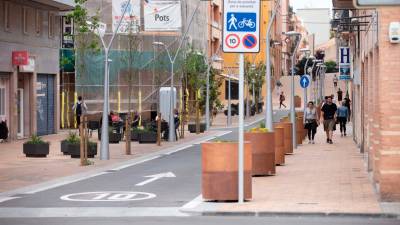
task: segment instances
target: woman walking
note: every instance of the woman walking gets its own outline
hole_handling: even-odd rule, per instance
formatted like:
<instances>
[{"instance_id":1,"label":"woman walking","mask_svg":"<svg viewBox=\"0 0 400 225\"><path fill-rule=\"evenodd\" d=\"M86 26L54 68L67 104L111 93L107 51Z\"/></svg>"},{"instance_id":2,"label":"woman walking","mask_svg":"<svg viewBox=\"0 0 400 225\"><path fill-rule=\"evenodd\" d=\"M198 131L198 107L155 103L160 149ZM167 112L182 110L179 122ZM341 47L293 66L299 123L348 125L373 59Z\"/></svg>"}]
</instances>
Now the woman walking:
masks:
<instances>
[{"instance_id":1,"label":"woman walking","mask_svg":"<svg viewBox=\"0 0 400 225\"><path fill-rule=\"evenodd\" d=\"M346 102L343 102L341 106L337 108L337 119L340 125L340 127L341 137L346 136L346 126L347 120L349 116L349 112L347 106L346 107Z\"/></svg>"},{"instance_id":2,"label":"woman walking","mask_svg":"<svg viewBox=\"0 0 400 225\"><path fill-rule=\"evenodd\" d=\"M308 104L308 106L305 112L305 129L309 130L308 131L308 134L309 144L315 144L314 139L318 125L318 114L313 102L311 100Z\"/></svg>"}]
</instances>

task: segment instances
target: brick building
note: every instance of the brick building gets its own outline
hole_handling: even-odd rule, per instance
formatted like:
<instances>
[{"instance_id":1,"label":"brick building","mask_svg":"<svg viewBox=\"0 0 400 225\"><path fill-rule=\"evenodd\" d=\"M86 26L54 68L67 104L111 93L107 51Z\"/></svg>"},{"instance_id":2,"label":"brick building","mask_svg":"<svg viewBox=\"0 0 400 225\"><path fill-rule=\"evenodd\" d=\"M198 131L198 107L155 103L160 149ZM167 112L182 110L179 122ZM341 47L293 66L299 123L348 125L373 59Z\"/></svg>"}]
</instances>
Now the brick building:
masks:
<instances>
[{"instance_id":1,"label":"brick building","mask_svg":"<svg viewBox=\"0 0 400 225\"><path fill-rule=\"evenodd\" d=\"M399 97L400 75L400 44L389 43L389 23L400 21L400 6L383 7L373 10L355 9L351 0L344 1L333 0L334 12L333 28L336 32L337 46L349 46L351 50L351 72L353 78L348 87L351 94L353 114L354 140L360 147L360 151L364 156L376 188L382 201L400 201L400 119L398 109L400 105Z\"/></svg>"}]
</instances>

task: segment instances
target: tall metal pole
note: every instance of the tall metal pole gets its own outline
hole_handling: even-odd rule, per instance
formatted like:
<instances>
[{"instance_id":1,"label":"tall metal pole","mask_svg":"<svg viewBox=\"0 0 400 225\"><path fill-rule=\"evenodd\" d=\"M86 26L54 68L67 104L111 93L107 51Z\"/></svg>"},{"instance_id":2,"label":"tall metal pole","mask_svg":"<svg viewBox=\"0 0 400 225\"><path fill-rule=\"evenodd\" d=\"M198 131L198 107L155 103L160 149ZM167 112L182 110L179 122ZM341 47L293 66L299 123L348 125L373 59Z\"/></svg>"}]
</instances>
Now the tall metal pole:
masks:
<instances>
[{"instance_id":1,"label":"tall metal pole","mask_svg":"<svg viewBox=\"0 0 400 225\"><path fill-rule=\"evenodd\" d=\"M238 160L238 186L239 184L238 191L238 202L243 204L244 200L244 54L240 52L239 57L239 124L238 128L239 134L238 141L239 139Z\"/></svg>"},{"instance_id":2,"label":"tall metal pole","mask_svg":"<svg viewBox=\"0 0 400 225\"><path fill-rule=\"evenodd\" d=\"M109 127L108 125L109 103L109 68L108 70L109 64L109 59L108 57L109 53L109 49L110 49L116 34L118 32L119 28L128 8L131 4L129 0L128 4L126 4L125 8L116 28L113 32L110 42L106 45L102 35L101 34L99 35L103 46L104 47L105 57L104 83L104 99L103 103L102 124L101 142L100 147L100 160L109 160L109 135L108 131Z\"/></svg>"},{"instance_id":3,"label":"tall metal pole","mask_svg":"<svg viewBox=\"0 0 400 225\"><path fill-rule=\"evenodd\" d=\"M227 125L230 126L231 124L231 112L232 114L231 109L231 77L229 74L228 81L228 110Z\"/></svg>"},{"instance_id":4,"label":"tall metal pole","mask_svg":"<svg viewBox=\"0 0 400 225\"><path fill-rule=\"evenodd\" d=\"M304 96L303 103L303 108L304 116L306 111L308 99L308 94L307 92L308 88L304 88L303 92ZM310 58L311 57L307 57L307 58L304 68L304 75L307 75L307 70L306 72L307 68L308 62ZM305 120L305 116L303 119Z\"/></svg>"},{"instance_id":5,"label":"tall metal pole","mask_svg":"<svg viewBox=\"0 0 400 225\"><path fill-rule=\"evenodd\" d=\"M266 127L270 132L274 131L273 122L273 113L272 94L272 84L271 86L272 78L271 71L270 50L270 34L272 30L272 25L276 17L277 12L279 4L279 1L277 1L276 5L268 24L266 36L266 73L265 77L266 83L266 102L265 123Z\"/></svg>"},{"instance_id":6,"label":"tall metal pole","mask_svg":"<svg viewBox=\"0 0 400 225\"><path fill-rule=\"evenodd\" d=\"M175 97L174 86L174 62L175 61L171 60L171 74L170 93L170 106L169 125L169 140L170 142L175 141L175 132L174 113L174 108L175 104L174 99L177 99L173 97ZM168 48L167 51L168 53ZM169 56L169 53L168 54Z\"/></svg>"},{"instance_id":7,"label":"tall metal pole","mask_svg":"<svg viewBox=\"0 0 400 225\"><path fill-rule=\"evenodd\" d=\"M108 49L107 46L104 50L105 54L105 64L104 85L104 97L103 106L102 121L101 136L100 155L100 159L103 160L108 160L109 158L109 136L108 132L109 128L108 123L109 99L108 92L109 88L108 63Z\"/></svg>"},{"instance_id":8,"label":"tall metal pole","mask_svg":"<svg viewBox=\"0 0 400 225\"><path fill-rule=\"evenodd\" d=\"M292 127L292 141L294 149L298 148L297 147L297 143L296 126L295 104L294 99L295 92L294 79L294 63L296 52L297 51L294 51L292 56L291 63L291 105L290 112Z\"/></svg>"}]
</instances>

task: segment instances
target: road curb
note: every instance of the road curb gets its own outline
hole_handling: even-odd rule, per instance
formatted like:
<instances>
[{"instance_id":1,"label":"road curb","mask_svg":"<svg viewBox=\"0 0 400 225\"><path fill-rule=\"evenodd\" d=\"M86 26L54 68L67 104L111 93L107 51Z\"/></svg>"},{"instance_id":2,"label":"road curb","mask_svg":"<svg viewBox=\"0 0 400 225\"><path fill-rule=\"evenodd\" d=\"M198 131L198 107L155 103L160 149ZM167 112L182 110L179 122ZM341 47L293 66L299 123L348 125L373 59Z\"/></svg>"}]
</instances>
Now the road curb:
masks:
<instances>
[{"instance_id":1,"label":"road curb","mask_svg":"<svg viewBox=\"0 0 400 225\"><path fill-rule=\"evenodd\" d=\"M202 210L204 211L193 209L182 209L181 207L180 211L184 213L194 216L237 216L244 217L242 216L255 217L341 217L341 218L345 217L372 218L381 218L400 219L400 215L388 213L348 213L342 212L344 213L328 212L284 212L262 211L220 211Z\"/></svg>"}]
</instances>

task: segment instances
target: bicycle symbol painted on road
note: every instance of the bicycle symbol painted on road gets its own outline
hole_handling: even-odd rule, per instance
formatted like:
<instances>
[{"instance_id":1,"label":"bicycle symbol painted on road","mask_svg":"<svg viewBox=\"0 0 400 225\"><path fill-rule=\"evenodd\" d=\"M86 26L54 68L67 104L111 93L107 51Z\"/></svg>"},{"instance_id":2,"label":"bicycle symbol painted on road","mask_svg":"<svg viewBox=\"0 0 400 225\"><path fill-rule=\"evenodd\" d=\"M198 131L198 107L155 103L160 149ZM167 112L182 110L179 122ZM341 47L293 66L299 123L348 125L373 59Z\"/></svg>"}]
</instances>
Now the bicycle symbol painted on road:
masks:
<instances>
[{"instance_id":1,"label":"bicycle symbol painted on road","mask_svg":"<svg viewBox=\"0 0 400 225\"><path fill-rule=\"evenodd\" d=\"M255 32L256 30L256 13L252 13L234 12L228 12L227 15L226 19L227 27L226 25L227 31L242 32Z\"/></svg>"}]
</instances>

